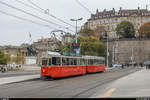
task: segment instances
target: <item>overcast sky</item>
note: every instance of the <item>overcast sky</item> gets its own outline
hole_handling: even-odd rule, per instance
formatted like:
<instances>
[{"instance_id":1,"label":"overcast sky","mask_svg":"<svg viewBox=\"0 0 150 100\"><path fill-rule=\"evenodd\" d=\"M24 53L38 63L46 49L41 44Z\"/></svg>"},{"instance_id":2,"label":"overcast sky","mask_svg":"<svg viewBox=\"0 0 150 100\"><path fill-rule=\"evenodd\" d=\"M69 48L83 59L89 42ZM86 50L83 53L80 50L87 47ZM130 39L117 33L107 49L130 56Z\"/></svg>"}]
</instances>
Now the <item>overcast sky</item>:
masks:
<instances>
[{"instance_id":1,"label":"overcast sky","mask_svg":"<svg viewBox=\"0 0 150 100\"><path fill-rule=\"evenodd\" d=\"M29 43L29 32L31 33L33 41L35 41L40 38L43 37L45 38L50 37L50 32L55 29L52 29L38 25L9 16L0 13L0 45L19 45L23 43ZM30 0L39 6L44 9L49 9L51 14L75 26L75 22L71 22L70 19L72 18L76 19L77 18L82 18L84 19L77 24L80 26L84 24L90 17L90 13L80 6L76 1L77 0ZM78 0L87 7L93 13L95 13L98 7L99 11L103 11L104 9L109 10L113 9L114 7L117 11L121 6L124 9L136 9L138 6L145 9L147 7L145 6L150 4L150 0ZM30 13L38 16L66 27L74 31L76 30L70 26L59 21L51 17L41 13L33 9L16 2L16 0L0 0L0 1L4 2L8 4L24 10ZM36 18L18 11L14 9L8 7L0 3L0 11L6 12L18 16L38 22L38 23L48 25L55 28L59 28L59 26L56 26L47 22L42 21ZM20 0L23 2L32 6L34 6L26 0ZM150 5L148 8L150 9ZM67 29L64 30L67 31Z\"/></svg>"}]
</instances>

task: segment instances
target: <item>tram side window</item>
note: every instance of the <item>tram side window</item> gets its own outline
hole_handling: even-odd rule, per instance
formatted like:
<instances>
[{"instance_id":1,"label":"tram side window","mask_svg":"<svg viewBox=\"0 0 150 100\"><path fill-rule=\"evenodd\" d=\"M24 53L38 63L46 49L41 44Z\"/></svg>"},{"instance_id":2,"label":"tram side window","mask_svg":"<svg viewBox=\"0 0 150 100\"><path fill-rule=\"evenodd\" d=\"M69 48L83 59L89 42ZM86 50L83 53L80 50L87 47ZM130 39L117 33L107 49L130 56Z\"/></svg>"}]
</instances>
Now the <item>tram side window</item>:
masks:
<instances>
[{"instance_id":1,"label":"tram side window","mask_svg":"<svg viewBox=\"0 0 150 100\"><path fill-rule=\"evenodd\" d=\"M67 58L62 58L62 64L63 66L67 65Z\"/></svg>"},{"instance_id":2,"label":"tram side window","mask_svg":"<svg viewBox=\"0 0 150 100\"><path fill-rule=\"evenodd\" d=\"M93 65L94 61L93 63L93 59L89 59L89 65Z\"/></svg>"},{"instance_id":3,"label":"tram side window","mask_svg":"<svg viewBox=\"0 0 150 100\"><path fill-rule=\"evenodd\" d=\"M81 61L81 65L86 65L86 60L84 59L79 60Z\"/></svg>"},{"instance_id":4,"label":"tram side window","mask_svg":"<svg viewBox=\"0 0 150 100\"><path fill-rule=\"evenodd\" d=\"M51 60L51 58L49 58L48 65L52 65Z\"/></svg>"},{"instance_id":5,"label":"tram side window","mask_svg":"<svg viewBox=\"0 0 150 100\"><path fill-rule=\"evenodd\" d=\"M52 65L60 65L60 57L52 57Z\"/></svg>"},{"instance_id":6,"label":"tram side window","mask_svg":"<svg viewBox=\"0 0 150 100\"><path fill-rule=\"evenodd\" d=\"M77 59L76 58L72 59L74 60L74 64L72 65L77 65Z\"/></svg>"},{"instance_id":7,"label":"tram side window","mask_svg":"<svg viewBox=\"0 0 150 100\"><path fill-rule=\"evenodd\" d=\"M45 66L47 66L48 59L43 59L42 61L42 65Z\"/></svg>"},{"instance_id":8,"label":"tram side window","mask_svg":"<svg viewBox=\"0 0 150 100\"><path fill-rule=\"evenodd\" d=\"M103 60L98 60L98 64L104 64Z\"/></svg>"},{"instance_id":9,"label":"tram side window","mask_svg":"<svg viewBox=\"0 0 150 100\"><path fill-rule=\"evenodd\" d=\"M77 65L81 65L80 62L80 58L77 58Z\"/></svg>"},{"instance_id":10,"label":"tram side window","mask_svg":"<svg viewBox=\"0 0 150 100\"><path fill-rule=\"evenodd\" d=\"M93 59L93 65L97 65L98 63L96 59Z\"/></svg>"}]
</instances>

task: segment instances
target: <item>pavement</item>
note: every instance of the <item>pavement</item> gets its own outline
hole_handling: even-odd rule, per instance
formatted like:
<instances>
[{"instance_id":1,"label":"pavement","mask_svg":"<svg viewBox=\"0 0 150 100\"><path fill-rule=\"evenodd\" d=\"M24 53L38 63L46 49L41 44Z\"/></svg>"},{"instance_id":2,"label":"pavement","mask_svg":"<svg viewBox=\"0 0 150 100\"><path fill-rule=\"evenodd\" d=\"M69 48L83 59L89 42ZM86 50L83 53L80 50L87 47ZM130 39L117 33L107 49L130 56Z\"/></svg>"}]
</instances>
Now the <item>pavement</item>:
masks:
<instances>
[{"instance_id":1,"label":"pavement","mask_svg":"<svg viewBox=\"0 0 150 100\"><path fill-rule=\"evenodd\" d=\"M13 71L4 73L0 73L0 85L2 85L10 83L19 82L28 80L40 78L40 69L42 69L38 66L24 66L20 69L23 69L19 71Z\"/></svg>"},{"instance_id":2,"label":"pavement","mask_svg":"<svg viewBox=\"0 0 150 100\"><path fill-rule=\"evenodd\" d=\"M12 71L4 73L1 73L0 71L0 78L9 77L21 76L28 75L36 75L40 74L40 70L34 70L28 71L24 71L20 70L22 71Z\"/></svg>"},{"instance_id":3,"label":"pavement","mask_svg":"<svg viewBox=\"0 0 150 100\"><path fill-rule=\"evenodd\" d=\"M40 78L40 75L24 75L26 76L22 76L10 77L0 78L0 85L9 84L10 83L19 82L23 81L28 80L39 78Z\"/></svg>"},{"instance_id":4,"label":"pavement","mask_svg":"<svg viewBox=\"0 0 150 100\"><path fill-rule=\"evenodd\" d=\"M126 98L143 97L150 97L150 69L146 70L144 67L143 69L137 72L126 76L122 78L116 80L111 83L107 84L106 83L104 87L103 85L103 89L101 89L95 93L92 97L93 98Z\"/></svg>"},{"instance_id":5,"label":"pavement","mask_svg":"<svg viewBox=\"0 0 150 100\"><path fill-rule=\"evenodd\" d=\"M39 66L22 66L21 70L22 69L26 71L37 70L41 70L41 67Z\"/></svg>"}]
</instances>

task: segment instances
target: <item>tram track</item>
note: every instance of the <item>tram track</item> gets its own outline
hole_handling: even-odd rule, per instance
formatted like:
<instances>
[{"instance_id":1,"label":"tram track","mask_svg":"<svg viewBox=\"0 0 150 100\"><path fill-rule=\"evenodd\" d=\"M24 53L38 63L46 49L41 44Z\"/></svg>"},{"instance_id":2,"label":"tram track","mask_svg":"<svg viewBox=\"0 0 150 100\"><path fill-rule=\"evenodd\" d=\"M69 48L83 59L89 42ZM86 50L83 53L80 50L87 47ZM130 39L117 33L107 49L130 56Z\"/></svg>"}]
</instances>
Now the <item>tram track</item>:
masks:
<instances>
[{"instance_id":1,"label":"tram track","mask_svg":"<svg viewBox=\"0 0 150 100\"><path fill-rule=\"evenodd\" d=\"M133 72L125 73L123 75L116 77L113 78L111 77L107 79L105 79L95 82L95 85L77 94L72 97L73 98L78 98L79 96L79 98L83 95L81 94L85 94L85 93L90 91L91 90L103 85L114 81L118 79L131 74L137 71L132 71ZM138 71L140 70L136 70ZM98 83L98 84L97 85L97 83ZM91 83L91 85L92 85L92 84Z\"/></svg>"},{"instance_id":2,"label":"tram track","mask_svg":"<svg viewBox=\"0 0 150 100\"><path fill-rule=\"evenodd\" d=\"M122 77L126 76L139 70L141 69L133 68L129 68L125 69L118 69L110 71L107 71L103 73L101 73L87 74L83 76L70 77L66 78L59 79L55 79L52 81L43 81L39 79L35 80L27 81L16 83L9 84L1 86L0 85L0 89L4 91L1 91L0 92L0 96L7 96L5 95L12 97L21 97L38 98L82 98L89 97L98 91L100 87L108 83L110 83Z\"/></svg>"}]
</instances>

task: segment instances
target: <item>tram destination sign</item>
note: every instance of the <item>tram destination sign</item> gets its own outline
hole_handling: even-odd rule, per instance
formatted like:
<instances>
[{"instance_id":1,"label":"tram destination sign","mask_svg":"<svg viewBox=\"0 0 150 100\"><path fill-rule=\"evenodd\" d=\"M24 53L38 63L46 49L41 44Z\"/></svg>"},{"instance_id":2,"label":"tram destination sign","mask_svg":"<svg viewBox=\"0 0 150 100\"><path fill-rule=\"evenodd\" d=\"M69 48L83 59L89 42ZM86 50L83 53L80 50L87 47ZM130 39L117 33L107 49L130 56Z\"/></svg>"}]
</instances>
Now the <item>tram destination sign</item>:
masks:
<instances>
[{"instance_id":1,"label":"tram destination sign","mask_svg":"<svg viewBox=\"0 0 150 100\"><path fill-rule=\"evenodd\" d=\"M75 44L77 43L73 44L72 43L73 51L75 54L79 54L80 56L80 44Z\"/></svg>"}]
</instances>

